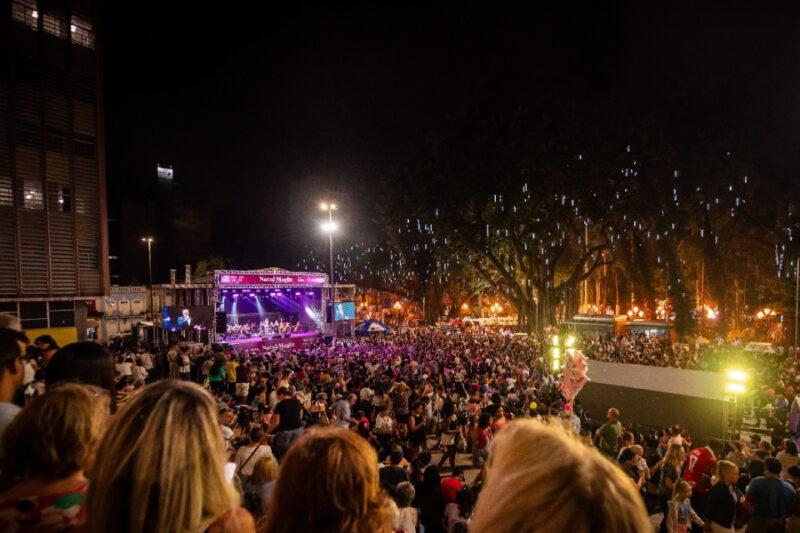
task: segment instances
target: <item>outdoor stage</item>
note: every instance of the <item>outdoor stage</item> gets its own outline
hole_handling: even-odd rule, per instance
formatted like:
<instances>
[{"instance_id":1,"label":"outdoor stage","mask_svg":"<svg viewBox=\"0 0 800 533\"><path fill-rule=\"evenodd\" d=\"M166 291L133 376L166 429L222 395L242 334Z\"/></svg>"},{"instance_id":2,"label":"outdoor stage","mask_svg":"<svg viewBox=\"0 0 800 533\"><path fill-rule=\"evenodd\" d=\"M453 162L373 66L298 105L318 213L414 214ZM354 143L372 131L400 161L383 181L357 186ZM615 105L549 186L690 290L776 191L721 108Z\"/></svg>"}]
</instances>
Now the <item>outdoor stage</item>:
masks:
<instances>
[{"instance_id":1,"label":"outdoor stage","mask_svg":"<svg viewBox=\"0 0 800 533\"><path fill-rule=\"evenodd\" d=\"M278 346L302 349L310 347L318 343L321 338L319 332L306 332L292 334L288 337L271 337L264 338L256 335L250 337L226 341L221 339L219 343L224 346L229 345L232 349L237 350L258 349Z\"/></svg>"}]
</instances>

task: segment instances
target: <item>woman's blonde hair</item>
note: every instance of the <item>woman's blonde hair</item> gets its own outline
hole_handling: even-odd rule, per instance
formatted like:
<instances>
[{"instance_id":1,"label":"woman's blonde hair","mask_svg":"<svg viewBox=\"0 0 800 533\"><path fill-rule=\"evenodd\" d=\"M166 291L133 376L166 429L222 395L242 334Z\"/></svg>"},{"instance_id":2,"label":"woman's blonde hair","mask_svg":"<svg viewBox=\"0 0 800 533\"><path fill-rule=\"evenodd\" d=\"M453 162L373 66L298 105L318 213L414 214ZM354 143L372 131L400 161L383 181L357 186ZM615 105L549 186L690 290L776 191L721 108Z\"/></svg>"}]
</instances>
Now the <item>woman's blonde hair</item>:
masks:
<instances>
[{"instance_id":1,"label":"woman's blonde hair","mask_svg":"<svg viewBox=\"0 0 800 533\"><path fill-rule=\"evenodd\" d=\"M11 480L17 481L32 476L38 476L50 479L60 479L81 470L88 470L93 464L98 446L106 427L110 411L110 397L107 391L95 386L70 383L65 383L49 388L42 397L34 398L9 425L3 434L4 459L2 469L4 481Z\"/></svg>"},{"instance_id":2,"label":"woman's blonde hair","mask_svg":"<svg viewBox=\"0 0 800 533\"><path fill-rule=\"evenodd\" d=\"M492 445L486 472L486 481L475 508L470 531L478 533L555 531L619 533L646 532L653 530L641 499L630 479L625 476L618 467L600 455L595 449L587 448L557 425L544 425L534 420L516 420L498 433Z\"/></svg>"},{"instance_id":3,"label":"woman's blonde hair","mask_svg":"<svg viewBox=\"0 0 800 533\"><path fill-rule=\"evenodd\" d=\"M249 479L249 482L256 485L260 485L276 479L278 474L278 466L273 456L268 456L260 459L254 464L252 473Z\"/></svg>"},{"instance_id":4,"label":"woman's blonde hair","mask_svg":"<svg viewBox=\"0 0 800 533\"><path fill-rule=\"evenodd\" d=\"M725 474L728 472L735 471L738 473L739 469L738 469L737 465L730 461L725 460L721 460L717 463L716 474L717 479L723 479Z\"/></svg>"},{"instance_id":5,"label":"woman's blonde hair","mask_svg":"<svg viewBox=\"0 0 800 533\"><path fill-rule=\"evenodd\" d=\"M292 533L300 531L336 531L356 533L372 533L391 530L390 504L379 486L377 468L378 462L375 450L367 441L352 431L334 428L314 428L295 442L281 462L279 473L271 498L265 530L269 533Z\"/></svg>"},{"instance_id":6,"label":"woman's blonde hair","mask_svg":"<svg viewBox=\"0 0 800 533\"><path fill-rule=\"evenodd\" d=\"M232 484L226 480L224 472L225 452L212 398L204 389L195 384L183 381L163 380L146 387L117 413L100 446L88 496L87 513L91 530L99 532L112 531L143 532L148 531L178 531L195 532L204 530L217 519L238 507L239 498Z\"/></svg>"},{"instance_id":7,"label":"woman's blonde hair","mask_svg":"<svg viewBox=\"0 0 800 533\"><path fill-rule=\"evenodd\" d=\"M678 469L683 462L685 458L685 451L682 444L677 443L673 443L669 445L669 446L662 460L662 464L670 464Z\"/></svg>"}]
</instances>

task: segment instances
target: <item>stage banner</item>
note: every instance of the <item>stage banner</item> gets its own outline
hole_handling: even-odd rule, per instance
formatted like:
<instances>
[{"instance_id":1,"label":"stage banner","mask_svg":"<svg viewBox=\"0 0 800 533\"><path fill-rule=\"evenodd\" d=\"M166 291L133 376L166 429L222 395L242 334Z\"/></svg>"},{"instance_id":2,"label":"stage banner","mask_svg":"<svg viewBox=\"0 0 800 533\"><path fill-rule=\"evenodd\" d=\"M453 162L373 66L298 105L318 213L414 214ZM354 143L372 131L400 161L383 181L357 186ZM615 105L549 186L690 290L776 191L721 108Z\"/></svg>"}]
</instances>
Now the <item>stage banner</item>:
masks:
<instances>
[{"instance_id":1,"label":"stage banner","mask_svg":"<svg viewBox=\"0 0 800 533\"><path fill-rule=\"evenodd\" d=\"M327 282L327 277L322 274L301 274L297 273L277 274L245 273L227 273L223 272L218 274L217 281L217 287L222 288L271 288L294 287L323 287Z\"/></svg>"}]
</instances>

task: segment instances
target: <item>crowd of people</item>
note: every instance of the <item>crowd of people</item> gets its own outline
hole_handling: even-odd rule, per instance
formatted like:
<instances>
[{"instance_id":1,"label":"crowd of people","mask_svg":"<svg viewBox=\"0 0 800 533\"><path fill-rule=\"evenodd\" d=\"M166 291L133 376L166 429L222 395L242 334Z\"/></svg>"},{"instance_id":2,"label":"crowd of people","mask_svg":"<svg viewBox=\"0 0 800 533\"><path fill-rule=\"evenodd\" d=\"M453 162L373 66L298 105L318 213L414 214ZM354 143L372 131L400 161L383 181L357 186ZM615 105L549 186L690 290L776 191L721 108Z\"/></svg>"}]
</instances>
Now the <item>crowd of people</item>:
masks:
<instances>
[{"instance_id":1,"label":"crowd of people","mask_svg":"<svg viewBox=\"0 0 800 533\"><path fill-rule=\"evenodd\" d=\"M481 331L421 329L300 349L278 347L232 352L217 346L174 345L160 351L134 346L107 347L87 342L58 347L51 337L29 339L9 317L0 322L0 530L183 531L376 531L411 532L506 531L653 531L648 514L662 513L662 531L687 531L693 527L726 532L746 523L749 531L797 531L800 513L795 492L800 483L797 443L789 433L784 441L713 441L695 445L687 428L648 429L621 420L619 411L610 408L602 425L576 401L568 404L559 392L558 377L547 370L540 340Z\"/></svg>"}]
</instances>

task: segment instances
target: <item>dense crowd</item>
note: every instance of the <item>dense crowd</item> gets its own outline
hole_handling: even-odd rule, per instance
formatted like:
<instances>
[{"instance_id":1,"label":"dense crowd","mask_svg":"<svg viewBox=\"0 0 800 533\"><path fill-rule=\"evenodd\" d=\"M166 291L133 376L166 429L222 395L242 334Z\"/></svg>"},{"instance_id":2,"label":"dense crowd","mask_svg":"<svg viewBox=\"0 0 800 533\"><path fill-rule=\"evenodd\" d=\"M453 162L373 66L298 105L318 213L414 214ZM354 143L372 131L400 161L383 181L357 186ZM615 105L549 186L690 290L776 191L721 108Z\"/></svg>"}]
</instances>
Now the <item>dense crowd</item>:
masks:
<instances>
[{"instance_id":1,"label":"dense crowd","mask_svg":"<svg viewBox=\"0 0 800 533\"><path fill-rule=\"evenodd\" d=\"M609 409L603 422L560 396L557 377L548 372L540 340L481 331L419 329L388 336L340 340L334 348L320 344L303 350L281 347L234 352L219 346L174 345L159 351L139 347L76 343L60 348L47 336L30 341L10 318L0 325L0 530L183 531L427 531L653 531L647 513L662 513L661 530L673 532L702 527L719 532L747 523L750 531L798 530L795 489L800 483L796 440L736 440L694 444L687 428L647 429L622 420L616 409Z\"/></svg>"}]
</instances>

